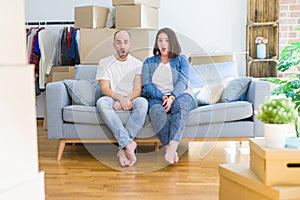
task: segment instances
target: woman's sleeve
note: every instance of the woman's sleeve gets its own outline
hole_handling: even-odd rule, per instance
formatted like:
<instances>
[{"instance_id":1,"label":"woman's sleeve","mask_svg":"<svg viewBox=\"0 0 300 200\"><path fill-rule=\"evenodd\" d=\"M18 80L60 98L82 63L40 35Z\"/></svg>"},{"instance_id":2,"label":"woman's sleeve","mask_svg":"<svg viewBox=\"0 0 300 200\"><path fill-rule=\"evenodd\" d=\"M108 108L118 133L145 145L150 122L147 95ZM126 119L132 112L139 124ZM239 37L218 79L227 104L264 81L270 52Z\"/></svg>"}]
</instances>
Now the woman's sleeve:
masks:
<instances>
[{"instance_id":1,"label":"woman's sleeve","mask_svg":"<svg viewBox=\"0 0 300 200\"><path fill-rule=\"evenodd\" d=\"M156 87L156 85L152 83L151 78L150 68L154 65L154 63L150 63L148 58L147 58L143 64L142 71L142 79L143 85L142 96L148 98L163 99L161 98L165 95Z\"/></svg>"},{"instance_id":2,"label":"woman's sleeve","mask_svg":"<svg viewBox=\"0 0 300 200\"><path fill-rule=\"evenodd\" d=\"M188 85L190 78L190 65L188 61L185 56L181 55L179 55L179 64L180 66L178 68L178 78L176 83L175 83L173 91L172 90L171 95L176 97L178 96L188 89Z\"/></svg>"}]
</instances>

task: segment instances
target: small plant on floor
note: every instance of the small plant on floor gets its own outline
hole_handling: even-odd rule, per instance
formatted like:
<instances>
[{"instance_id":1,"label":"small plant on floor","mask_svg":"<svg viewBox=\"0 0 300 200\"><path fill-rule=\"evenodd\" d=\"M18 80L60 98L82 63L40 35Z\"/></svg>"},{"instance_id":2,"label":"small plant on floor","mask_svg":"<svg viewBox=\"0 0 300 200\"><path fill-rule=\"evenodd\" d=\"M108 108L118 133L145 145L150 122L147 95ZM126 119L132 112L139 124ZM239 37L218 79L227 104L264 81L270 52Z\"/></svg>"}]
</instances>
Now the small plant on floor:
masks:
<instances>
[{"instance_id":1,"label":"small plant on floor","mask_svg":"<svg viewBox=\"0 0 300 200\"><path fill-rule=\"evenodd\" d=\"M288 124L294 122L296 116L296 112L294 108L294 104L290 99L286 98L277 98L279 99L275 99L269 100L264 104L261 105L259 111L256 112L258 119L265 123L270 124Z\"/></svg>"}]
</instances>

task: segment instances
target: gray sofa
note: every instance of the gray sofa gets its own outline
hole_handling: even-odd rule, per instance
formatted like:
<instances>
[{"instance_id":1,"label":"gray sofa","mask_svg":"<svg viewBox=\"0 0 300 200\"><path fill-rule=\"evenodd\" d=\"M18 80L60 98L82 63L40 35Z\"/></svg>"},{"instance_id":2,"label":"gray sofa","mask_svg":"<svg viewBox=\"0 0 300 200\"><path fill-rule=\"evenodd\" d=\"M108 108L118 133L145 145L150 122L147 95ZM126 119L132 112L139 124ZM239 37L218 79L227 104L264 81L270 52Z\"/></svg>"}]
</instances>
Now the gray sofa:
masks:
<instances>
[{"instance_id":1,"label":"gray sofa","mask_svg":"<svg viewBox=\"0 0 300 200\"><path fill-rule=\"evenodd\" d=\"M57 160L61 160L64 148L66 143L89 142L116 142L111 132L103 122L95 105L96 100L100 97L99 83L95 82L96 69L97 65L79 65L75 67L75 80L52 82L46 85L47 130L49 139L60 139L60 145ZM208 139L239 140L243 140L254 137L263 136L262 124L253 114L269 95L269 83L255 79L250 79L250 82L244 88L245 92L240 99L228 102L224 96L227 85L225 84L223 93L220 100L216 103L207 105L202 105L191 111L188 120L186 129L183 136L183 140L203 140ZM222 83L229 78L237 76L237 67L235 62L216 63L193 66L191 71L192 77L191 84L198 98L197 90L202 88L206 85L213 85L216 83ZM149 118L147 116L144 126L138 134L136 138L136 142L154 142L158 148L159 141L152 129ZM125 123L129 115L128 111L118 111L122 119ZM91 85L88 90L83 86L77 85L79 79ZM84 102L76 102L75 98L86 98ZM91 102L88 102L88 95L93 95ZM229 88L229 93L236 89ZM91 89L91 93L85 94L85 93ZM79 93L85 90L84 94ZM69 81L72 86L68 85ZM241 82L237 81L238 85ZM75 95L82 95L81 97Z\"/></svg>"}]
</instances>

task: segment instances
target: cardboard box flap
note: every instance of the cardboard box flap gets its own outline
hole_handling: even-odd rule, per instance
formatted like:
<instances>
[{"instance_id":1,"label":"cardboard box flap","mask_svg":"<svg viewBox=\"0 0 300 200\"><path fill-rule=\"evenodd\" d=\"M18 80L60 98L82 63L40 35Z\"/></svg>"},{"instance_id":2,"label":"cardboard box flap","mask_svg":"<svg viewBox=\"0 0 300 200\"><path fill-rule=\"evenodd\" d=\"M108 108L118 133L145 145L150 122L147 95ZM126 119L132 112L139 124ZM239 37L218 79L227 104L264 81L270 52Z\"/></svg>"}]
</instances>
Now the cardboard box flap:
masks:
<instances>
[{"instance_id":1,"label":"cardboard box flap","mask_svg":"<svg viewBox=\"0 0 300 200\"><path fill-rule=\"evenodd\" d=\"M232 164L223 164L219 166L219 170L220 176L226 177L228 179L237 183L247 189L255 191L255 192L267 197L271 199L299 199L300 195L300 185L298 186L268 186L264 185L261 181L249 168L249 163L236 163Z\"/></svg>"},{"instance_id":2,"label":"cardboard box flap","mask_svg":"<svg viewBox=\"0 0 300 200\"><path fill-rule=\"evenodd\" d=\"M265 186L261 181L249 168L249 163L237 163L233 164L221 164L219 167L219 173L223 176L233 181L238 183L243 186L249 188L258 188L260 189L255 191L262 194L268 194L271 196L279 196L279 192L277 191L272 190L272 188L268 187Z\"/></svg>"},{"instance_id":3,"label":"cardboard box flap","mask_svg":"<svg viewBox=\"0 0 300 200\"><path fill-rule=\"evenodd\" d=\"M160 6L160 0L113 0L112 2L113 6L124 5L130 5L141 4L152 7L157 8L161 7Z\"/></svg>"},{"instance_id":4,"label":"cardboard box flap","mask_svg":"<svg viewBox=\"0 0 300 200\"><path fill-rule=\"evenodd\" d=\"M265 139L263 138L258 138L260 139L254 138L250 138L250 143L249 143L251 150L260 156L260 157L268 159L281 160L283 159L286 160L290 159L295 160L295 158L299 158L299 164L300 162L300 149L292 149L288 148L282 149L275 149L269 148L264 146L265 142Z\"/></svg>"}]
</instances>

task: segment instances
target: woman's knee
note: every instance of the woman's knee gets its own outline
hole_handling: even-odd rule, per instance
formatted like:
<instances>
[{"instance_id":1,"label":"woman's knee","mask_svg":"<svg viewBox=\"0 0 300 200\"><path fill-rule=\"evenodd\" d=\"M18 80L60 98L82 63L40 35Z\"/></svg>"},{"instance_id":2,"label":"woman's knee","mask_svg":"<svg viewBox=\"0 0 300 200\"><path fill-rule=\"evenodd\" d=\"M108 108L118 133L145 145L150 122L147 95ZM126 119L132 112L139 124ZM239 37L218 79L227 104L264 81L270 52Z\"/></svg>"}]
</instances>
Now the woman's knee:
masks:
<instances>
[{"instance_id":1,"label":"woman's knee","mask_svg":"<svg viewBox=\"0 0 300 200\"><path fill-rule=\"evenodd\" d=\"M153 104L155 105L151 105L151 107L149 109L149 115L150 117L155 116L161 116L166 113L164 107L160 104Z\"/></svg>"}]
</instances>

